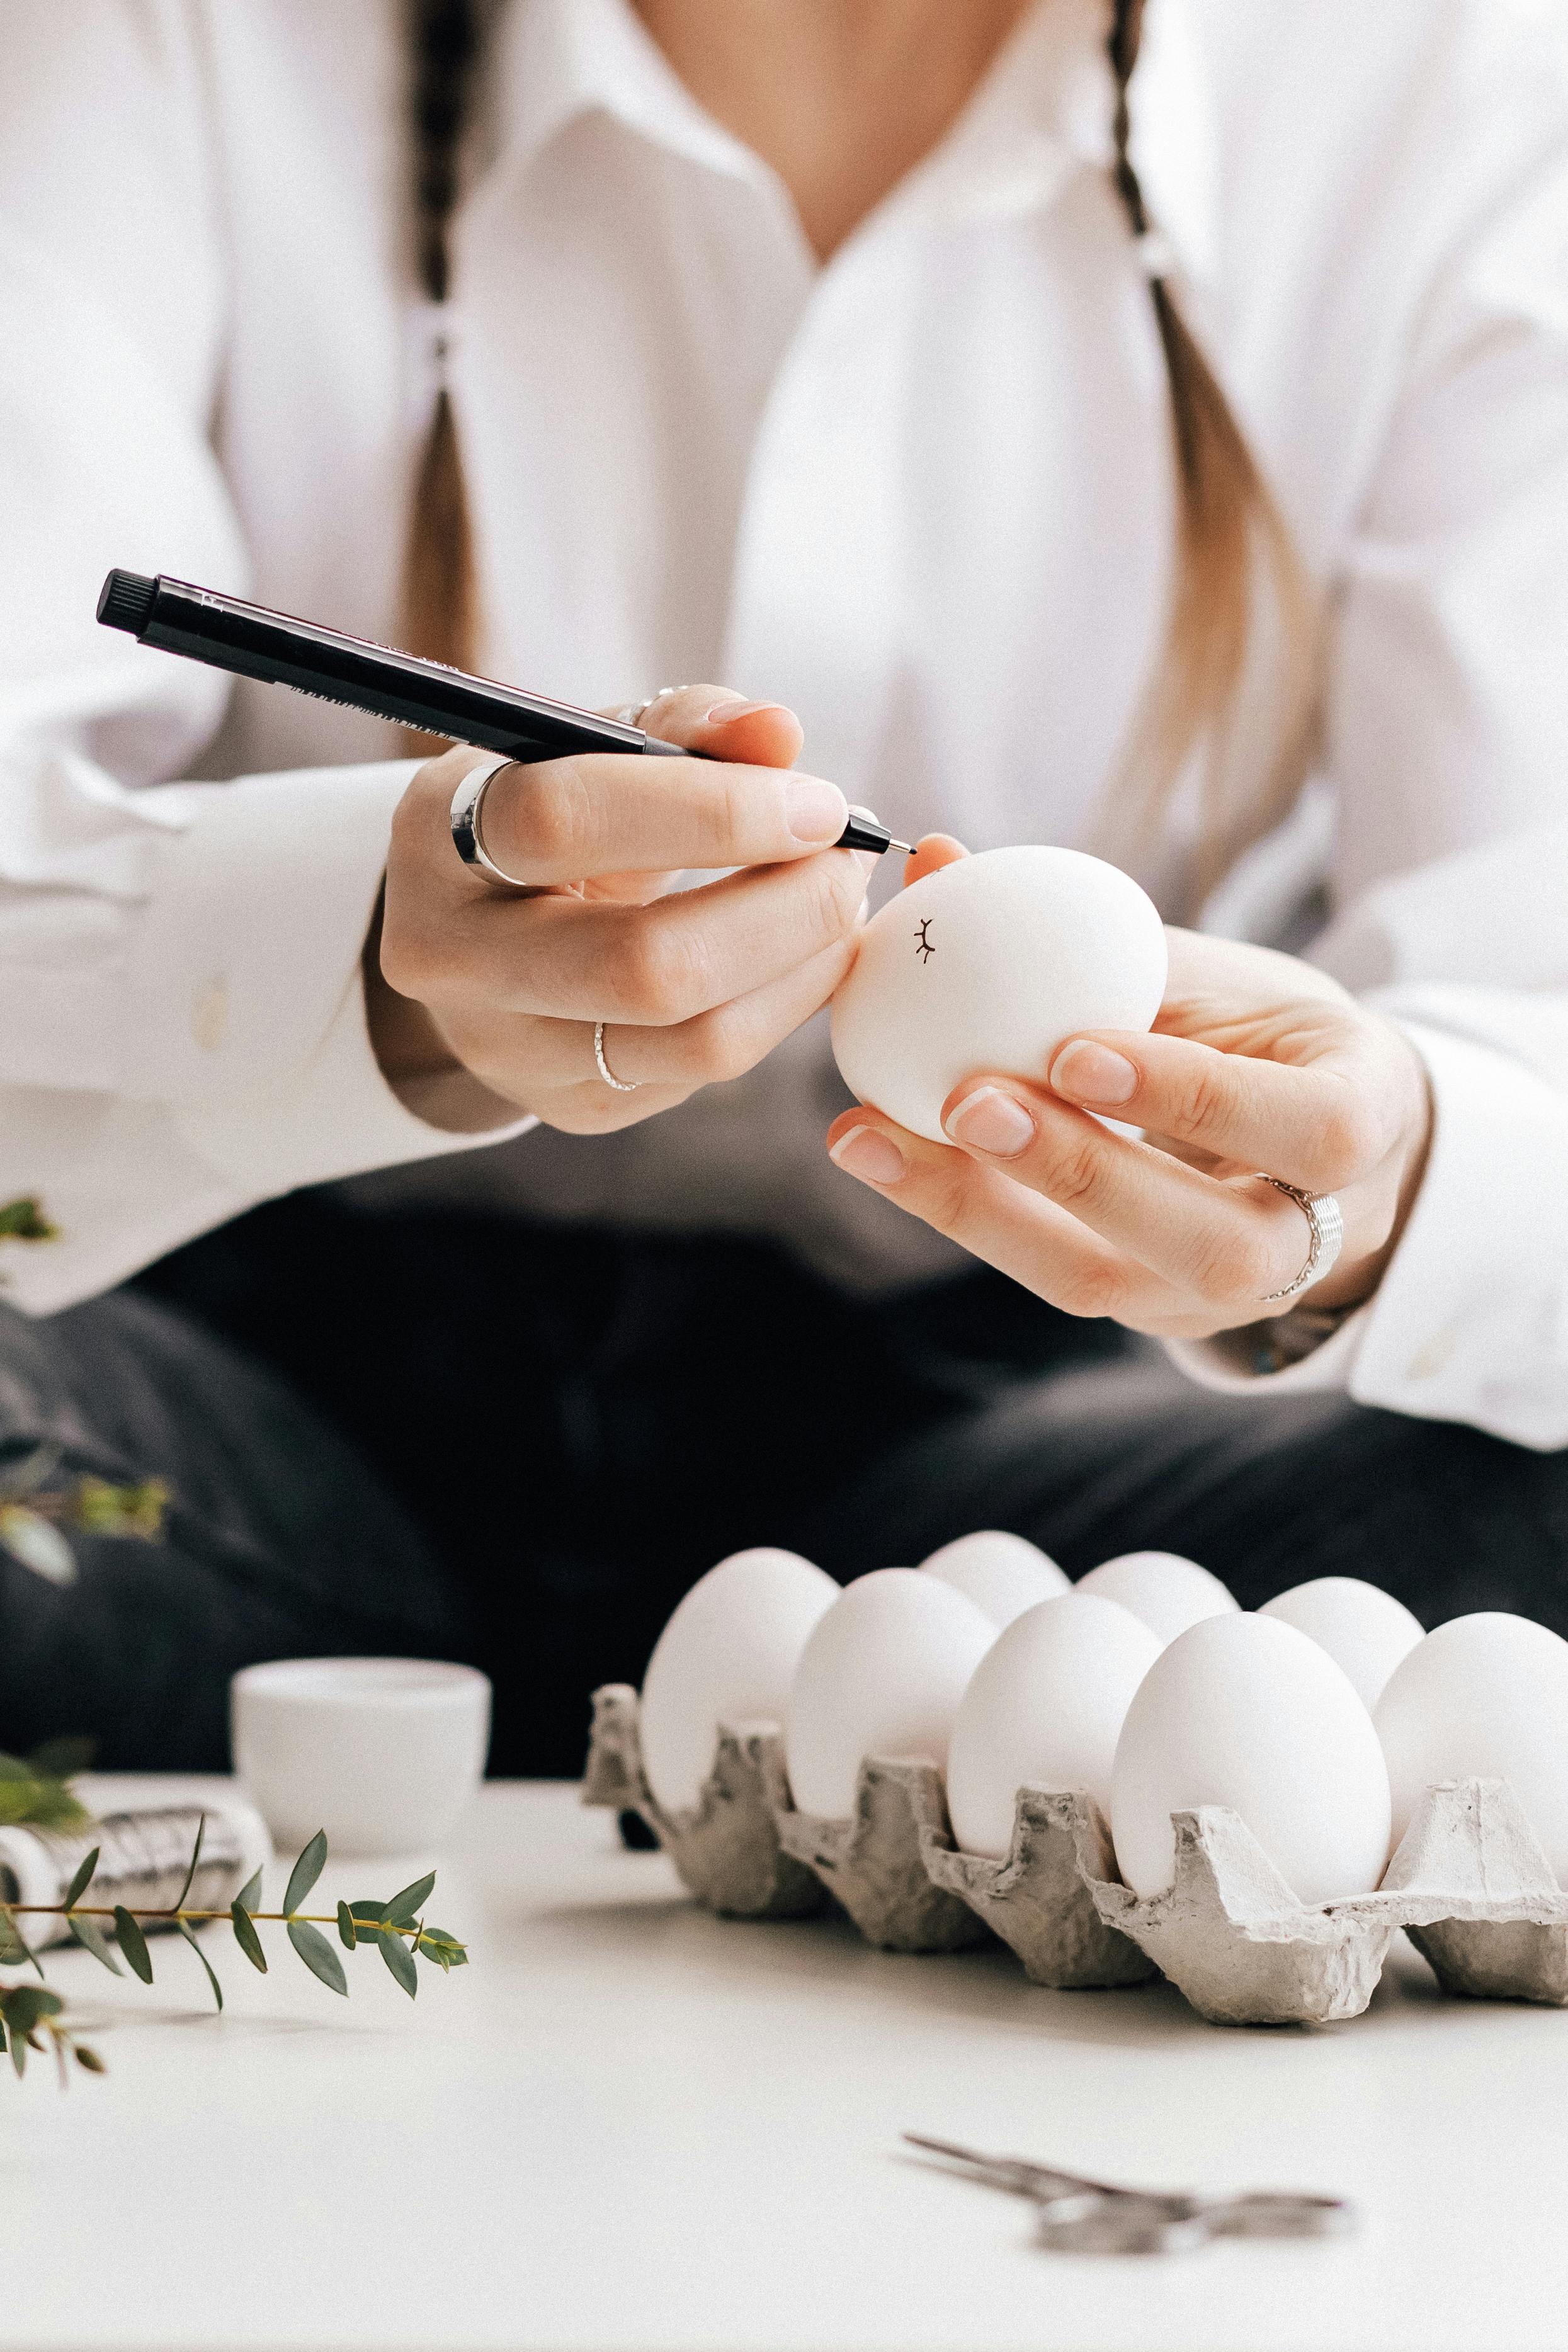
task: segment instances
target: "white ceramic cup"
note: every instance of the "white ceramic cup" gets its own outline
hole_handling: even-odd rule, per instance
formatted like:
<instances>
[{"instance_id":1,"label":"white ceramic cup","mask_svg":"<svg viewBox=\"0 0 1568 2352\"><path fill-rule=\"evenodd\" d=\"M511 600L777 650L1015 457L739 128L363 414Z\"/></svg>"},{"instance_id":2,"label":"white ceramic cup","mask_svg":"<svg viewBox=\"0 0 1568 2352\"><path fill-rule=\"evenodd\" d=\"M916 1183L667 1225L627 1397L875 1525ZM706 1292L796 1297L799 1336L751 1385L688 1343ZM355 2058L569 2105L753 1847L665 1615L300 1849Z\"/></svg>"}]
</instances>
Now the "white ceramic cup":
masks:
<instances>
[{"instance_id":1,"label":"white ceramic cup","mask_svg":"<svg viewBox=\"0 0 1568 2352\"><path fill-rule=\"evenodd\" d=\"M321 1658L264 1663L243 1669L231 1682L231 1727L235 1769L281 1847L300 1844L323 1828L331 1850L346 1854L401 1854L435 1848L451 1832L475 1794L482 1775L489 1736L491 1689L487 1676L470 1667L448 1663L392 1658Z\"/></svg>"}]
</instances>

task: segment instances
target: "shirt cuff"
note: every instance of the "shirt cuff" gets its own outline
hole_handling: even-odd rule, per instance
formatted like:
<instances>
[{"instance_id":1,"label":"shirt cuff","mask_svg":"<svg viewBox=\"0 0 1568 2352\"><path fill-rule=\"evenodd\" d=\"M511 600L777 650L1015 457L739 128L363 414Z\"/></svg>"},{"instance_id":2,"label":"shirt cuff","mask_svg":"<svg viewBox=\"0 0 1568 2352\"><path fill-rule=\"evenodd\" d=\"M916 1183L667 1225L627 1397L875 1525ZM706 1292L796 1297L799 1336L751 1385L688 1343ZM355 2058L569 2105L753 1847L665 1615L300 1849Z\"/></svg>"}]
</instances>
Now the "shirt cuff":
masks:
<instances>
[{"instance_id":1,"label":"shirt cuff","mask_svg":"<svg viewBox=\"0 0 1568 2352\"><path fill-rule=\"evenodd\" d=\"M194 823L166 845L127 976L123 1093L166 1105L186 1146L252 1200L353 1171L474 1148L525 1131L531 1118L466 1133L426 1122L396 1097L381 1070L367 1030L361 971L363 946L384 874L393 814L416 763L404 761L248 778L212 789Z\"/></svg>"},{"instance_id":2,"label":"shirt cuff","mask_svg":"<svg viewBox=\"0 0 1568 2352\"><path fill-rule=\"evenodd\" d=\"M1426 1170L1404 1234L1374 1297L1315 1352L1277 1374L1244 1369L1245 1331L1214 1340L1167 1342L1173 1360L1202 1386L1275 1394L1341 1387L1357 1402L1421 1418L1465 1423L1538 1451L1568 1446L1568 1229L1547 1205L1568 1198L1568 1101L1532 1071L1500 1051L1408 1021L1401 1024L1426 1063L1434 1098L1434 1129Z\"/></svg>"}]
</instances>

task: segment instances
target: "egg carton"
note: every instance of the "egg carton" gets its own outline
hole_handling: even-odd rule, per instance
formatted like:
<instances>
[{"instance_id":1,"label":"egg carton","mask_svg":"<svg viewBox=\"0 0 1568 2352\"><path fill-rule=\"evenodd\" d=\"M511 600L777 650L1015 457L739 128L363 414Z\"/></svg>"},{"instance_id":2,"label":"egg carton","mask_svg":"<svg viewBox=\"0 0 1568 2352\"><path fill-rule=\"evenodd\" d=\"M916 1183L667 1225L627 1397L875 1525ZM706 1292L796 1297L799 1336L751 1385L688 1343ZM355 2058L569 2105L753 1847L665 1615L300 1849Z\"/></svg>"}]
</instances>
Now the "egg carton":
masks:
<instances>
[{"instance_id":1,"label":"egg carton","mask_svg":"<svg viewBox=\"0 0 1568 2352\"><path fill-rule=\"evenodd\" d=\"M1174 1814L1175 1871L1172 1888L1148 1901L1102 1877L1090 1889L1100 1919L1133 1941L1207 2021L1231 2024L1325 2023L1362 2014L1376 1988L1393 1934L1404 1927L1449 1994L1568 2005L1568 1903L1512 1790L1500 1780L1443 1783L1426 1791L1375 1893L1308 1906L1294 1895L1238 1815L1224 1808L1204 1808Z\"/></svg>"},{"instance_id":2,"label":"egg carton","mask_svg":"<svg viewBox=\"0 0 1568 2352\"><path fill-rule=\"evenodd\" d=\"M785 1853L808 1867L850 1916L867 1940L882 1949L909 1953L950 1953L990 1939L989 1925L972 1904L933 1880L926 1863L928 1847L952 1844L941 1773L927 1761L870 1757L859 1766L852 1813L846 1821L812 1816L795 1809L787 1792L776 1813L777 1837Z\"/></svg>"},{"instance_id":3,"label":"egg carton","mask_svg":"<svg viewBox=\"0 0 1568 2352\"><path fill-rule=\"evenodd\" d=\"M694 1808L666 1812L650 1790L641 1759L638 1694L628 1685L610 1685L595 1691L590 1747L582 1801L591 1807L635 1811L649 1825L689 1893L720 1915L751 1918L784 1918L806 1916L824 1907L823 1884L811 1869L782 1848L775 1818L788 1800L780 1727L773 1722L720 1726L714 1761Z\"/></svg>"},{"instance_id":4,"label":"egg carton","mask_svg":"<svg viewBox=\"0 0 1568 2352\"><path fill-rule=\"evenodd\" d=\"M1104 1989L1149 1981L1160 1972L1155 1963L1136 1942L1100 1916L1094 1890L1115 1877L1115 1866L1109 1828L1098 1807L1085 1791L1026 1787L1018 1790L1009 1853L1000 1861L957 1850L950 1834L929 1824L922 1832L922 1860L931 1882L964 1902L1017 1955L1030 1981L1057 1990Z\"/></svg>"}]
</instances>

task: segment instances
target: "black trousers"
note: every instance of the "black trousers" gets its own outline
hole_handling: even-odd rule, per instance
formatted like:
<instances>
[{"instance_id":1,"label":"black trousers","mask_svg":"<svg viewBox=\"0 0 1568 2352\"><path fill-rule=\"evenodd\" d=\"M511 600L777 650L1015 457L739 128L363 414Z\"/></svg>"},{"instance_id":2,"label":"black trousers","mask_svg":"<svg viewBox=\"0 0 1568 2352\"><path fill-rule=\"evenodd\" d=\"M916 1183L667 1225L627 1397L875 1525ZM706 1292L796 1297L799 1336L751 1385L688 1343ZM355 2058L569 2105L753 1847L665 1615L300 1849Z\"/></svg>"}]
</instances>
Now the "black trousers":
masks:
<instances>
[{"instance_id":1,"label":"black trousers","mask_svg":"<svg viewBox=\"0 0 1568 2352\"><path fill-rule=\"evenodd\" d=\"M582 1767L590 1689L603 1679L637 1680L664 1617L691 1580L729 1550L766 1541L801 1549L843 1580L880 1565L915 1563L939 1542L982 1525L1018 1529L1077 1572L1120 1550L1153 1546L1187 1553L1218 1572L1247 1606L1311 1575L1352 1572L1384 1585L1429 1624L1476 1607L1522 1609L1568 1634L1568 1454L1539 1455L1455 1425L1426 1423L1322 1397L1229 1401L1191 1388L1156 1349L1108 1326L1074 1323L983 1269L891 1303L848 1300L764 1244L533 1229L480 1218L361 1216L325 1193L273 1203L168 1259L132 1287L37 1323L0 1307L0 1468L46 1440L62 1448L61 1476L165 1477L174 1497L160 1540L80 1537L79 1580L58 1587L0 1552L0 1748L86 1731L113 1768L217 1768L226 1760L226 1682L239 1665L273 1655L385 1652L471 1658L496 1682L495 1771L573 1774Z\"/></svg>"}]
</instances>

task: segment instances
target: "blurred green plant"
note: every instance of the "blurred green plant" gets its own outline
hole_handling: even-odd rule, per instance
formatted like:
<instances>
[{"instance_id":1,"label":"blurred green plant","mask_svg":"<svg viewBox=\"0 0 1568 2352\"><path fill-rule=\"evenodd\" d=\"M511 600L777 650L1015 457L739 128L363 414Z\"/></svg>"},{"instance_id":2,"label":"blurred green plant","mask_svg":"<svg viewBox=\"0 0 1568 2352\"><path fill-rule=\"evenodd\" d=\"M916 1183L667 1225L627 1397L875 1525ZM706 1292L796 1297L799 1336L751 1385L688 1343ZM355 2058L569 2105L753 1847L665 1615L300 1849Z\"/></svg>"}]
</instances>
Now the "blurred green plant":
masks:
<instances>
[{"instance_id":1,"label":"blurred green plant","mask_svg":"<svg viewBox=\"0 0 1568 2352\"><path fill-rule=\"evenodd\" d=\"M88 1474L58 1488L49 1486L63 1455L61 1447L46 1443L0 1473L0 1548L47 1581L64 1586L75 1581L79 1565L66 1529L92 1535L154 1540L162 1531L171 1495L166 1483L156 1476L120 1486Z\"/></svg>"},{"instance_id":2,"label":"blurred green plant","mask_svg":"<svg viewBox=\"0 0 1568 2352\"><path fill-rule=\"evenodd\" d=\"M144 1927L174 1928L201 1959L218 2011L223 2010L223 1990L195 1932L202 1925L226 1919L245 1958L264 1975L269 1968L257 1924L280 1923L296 1955L318 1979L345 1998L349 1989L342 1961L321 1928L335 1927L342 1948L376 1948L395 1981L412 1999L417 1992L416 1956L446 1973L468 1961L466 1947L449 1932L426 1924L422 1910L436 1884L432 1871L387 1899L339 1902L334 1914L310 1915L301 1909L327 1862L328 1843L323 1831L310 1841L292 1866L280 1911L260 1910L262 1873L258 1870L225 1911L186 1906L198 1865L206 1828L202 1815L183 1887L174 1905L163 1909L87 1904L101 1852L96 1846L82 1859L60 1905L34 1905L0 1901L0 1966L30 1965L39 1981L0 1984L0 2052L7 2052L16 2075L24 2074L28 2052L54 2052L64 2082L71 2059L90 2074L106 2071L96 2051L79 2040L18 1920L35 1915L64 1919L74 1940L116 1976L124 1974L108 1942L110 1927L124 1963L144 1984L153 1984L153 1969Z\"/></svg>"},{"instance_id":3,"label":"blurred green plant","mask_svg":"<svg viewBox=\"0 0 1568 2352\"><path fill-rule=\"evenodd\" d=\"M68 1785L70 1779L89 1767L93 1752L92 1741L67 1738L47 1742L23 1759L0 1751L0 1826L31 1825L57 1832L84 1825L92 1818Z\"/></svg>"}]
</instances>

